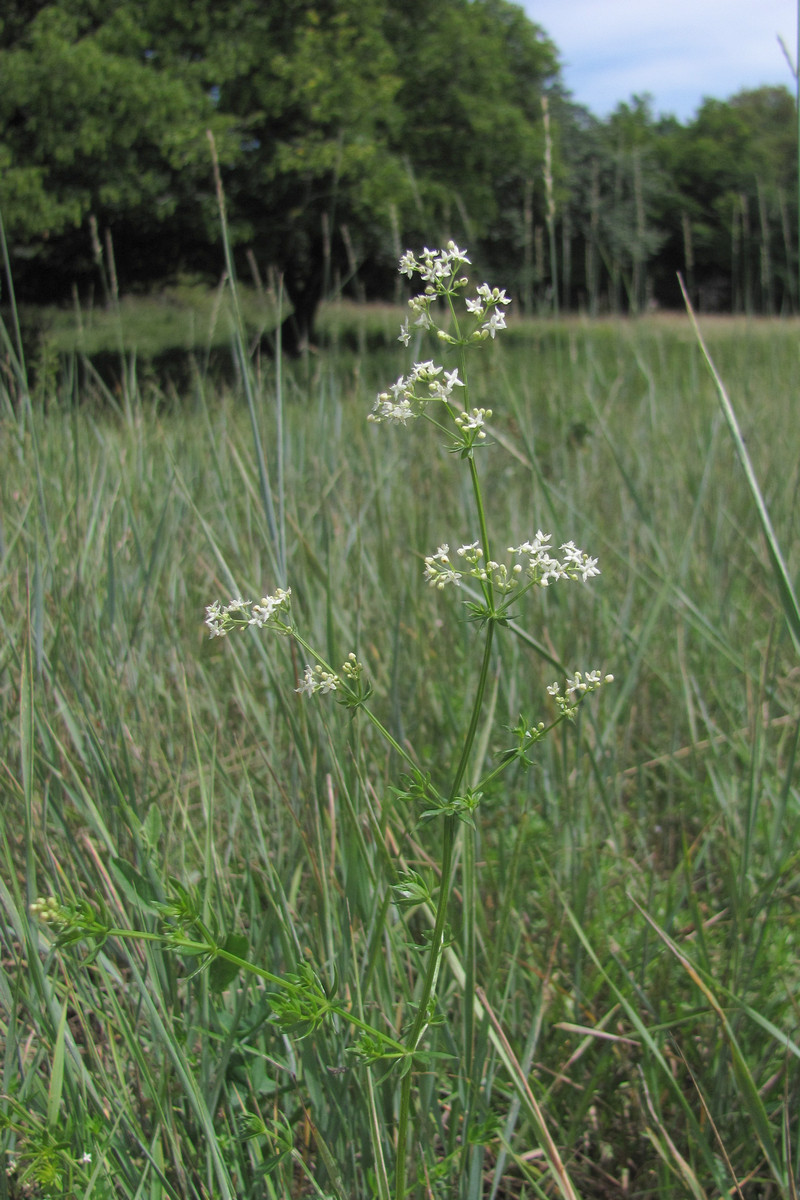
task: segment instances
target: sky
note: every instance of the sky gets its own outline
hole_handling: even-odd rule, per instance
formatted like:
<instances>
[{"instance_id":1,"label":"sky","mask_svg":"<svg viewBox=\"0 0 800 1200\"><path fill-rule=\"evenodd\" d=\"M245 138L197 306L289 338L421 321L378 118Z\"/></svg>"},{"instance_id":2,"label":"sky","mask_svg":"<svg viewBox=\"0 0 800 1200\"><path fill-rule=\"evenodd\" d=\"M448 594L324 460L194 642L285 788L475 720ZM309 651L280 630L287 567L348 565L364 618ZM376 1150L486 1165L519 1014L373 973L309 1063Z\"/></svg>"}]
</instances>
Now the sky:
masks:
<instances>
[{"instance_id":1,"label":"sky","mask_svg":"<svg viewBox=\"0 0 800 1200\"><path fill-rule=\"evenodd\" d=\"M601 118L634 94L651 93L656 115L673 114L683 121L693 118L704 96L725 100L739 90L767 84L784 84L794 92L795 81L778 40L780 34L794 62L797 54L797 0L520 0L528 16L545 30L560 51L564 82L575 100Z\"/></svg>"}]
</instances>

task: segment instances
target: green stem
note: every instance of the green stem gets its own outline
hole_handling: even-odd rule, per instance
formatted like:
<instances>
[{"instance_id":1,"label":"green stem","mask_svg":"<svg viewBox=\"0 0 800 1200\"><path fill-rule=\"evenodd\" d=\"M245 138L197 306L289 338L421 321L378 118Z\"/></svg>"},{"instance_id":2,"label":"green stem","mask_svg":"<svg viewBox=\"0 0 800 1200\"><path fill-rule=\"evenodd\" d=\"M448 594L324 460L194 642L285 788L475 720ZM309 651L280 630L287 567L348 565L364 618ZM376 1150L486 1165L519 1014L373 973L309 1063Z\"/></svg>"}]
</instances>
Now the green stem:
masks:
<instances>
[{"instance_id":1,"label":"green stem","mask_svg":"<svg viewBox=\"0 0 800 1200\"><path fill-rule=\"evenodd\" d=\"M375 1028L339 1004L329 1003L327 1011L342 1018L346 1023L357 1029L377 1037L394 1051L396 1057L404 1057L407 1052L406 1047ZM297 994L302 994L304 988L303 984L292 984L282 978L274 975L250 962L220 948L213 948L214 955L266 980Z\"/></svg>"},{"instance_id":2,"label":"green stem","mask_svg":"<svg viewBox=\"0 0 800 1200\"><path fill-rule=\"evenodd\" d=\"M407 1042L407 1053L414 1054L429 1024L428 1014L431 1000L434 995L444 947L444 932L452 880L453 856L457 818L449 815L445 820L441 870L441 879L429 962L417 1011ZM476 736L488 678L494 634L494 621L488 621L482 663L467 734L449 792L451 800L458 795ZM407 1070L402 1082L398 1129L396 1175L396 1200L405 1200L407 1143L411 1103L411 1091L414 1071L412 1066Z\"/></svg>"},{"instance_id":3,"label":"green stem","mask_svg":"<svg viewBox=\"0 0 800 1200\"><path fill-rule=\"evenodd\" d=\"M242 958L215 945L212 939L200 942L189 939L173 940L161 934L141 930L121 929L115 928L105 931L107 937L156 942L172 946L179 952L193 954L203 954L221 959L276 986L298 995L304 993L304 984L294 984L246 959ZM352 1027L377 1037L391 1049L397 1058L406 1057L407 1048L338 1004L330 1003L327 1011L340 1017Z\"/></svg>"},{"instance_id":4,"label":"green stem","mask_svg":"<svg viewBox=\"0 0 800 1200\"><path fill-rule=\"evenodd\" d=\"M358 705L359 710L364 713L367 718L396 753L411 767L416 769L417 764L411 755L402 747L374 713L363 702ZM340 678L339 672L333 667L295 630L287 627L287 631L293 638L323 670L330 674Z\"/></svg>"},{"instance_id":5,"label":"green stem","mask_svg":"<svg viewBox=\"0 0 800 1200\"><path fill-rule=\"evenodd\" d=\"M514 763L525 760L520 753L511 753L486 775L481 777L475 786L477 791L482 791ZM541 741L551 732L565 721L572 718L561 712L557 717L538 731L536 742ZM577 706L581 705L586 697L578 696L575 701Z\"/></svg>"},{"instance_id":6,"label":"green stem","mask_svg":"<svg viewBox=\"0 0 800 1200\"><path fill-rule=\"evenodd\" d=\"M450 889L455 834L456 816L446 816L445 823L442 856L440 889L430 954L422 995L408 1040L408 1051L413 1054L428 1025L428 1005L437 980L443 945L444 929ZM411 1091L414 1071L412 1065L406 1072L402 1081L398 1125L396 1169L396 1200L404 1200L406 1187L406 1170L407 1142L411 1103Z\"/></svg>"},{"instance_id":7,"label":"green stem","mask_svg":"<svg viewBox=\"0 0 800 1200\"><path fill-rule=\"evenodd\" d=\"M473 489L479 520L481 545L484 555L484 561L487 565L491 558L489 540L485 514L477 468L474 458L471 453L468 461ZM493 608L493 586L490 574L488 577L483 589L488 604Z\"/></svg>"},{"instance_id":8,"label":"green stem","mask_svg":"<svg viewBox=\"0 0 800 1200\"><path fill-rule=\"evenodd\" d=\"M465 976L463 1000L464 1016L464 1067L466 1095L464 1121L462 1136L464 1147L468 1144L469 1123L472 1109L474 1062L474 1000L476 980L476 829L472 825L464 825L463 832L462 872L463 876L463 949Z\"/></svg>"},{"instance_id":9,"label":"green stem","mask_svg":"<svg viewBox=\"0 0 800 1200\"><path fill-rule=\"evenodd\" d=\"M384 739L409 766L415 769L417 768L417 764L411 755L399 744L382 723L366 705L362 704L358 707L378 731Z\"/></svg>"},{"instance_id":10,"label":"green stem","mask_svg":"<svg viewBox=\"0 0 800 1200\"><path fill-rule=\"evenodd\" d=\"M408 1049L413 1055L427 1028L429 1008L434 995L443 953L444 932L451 888L454 845L457 819L450 815L445 820L440 887L429 962L418 1008L408 1039ZM477 733L487 684L493 643L495 621L488 619L482 664L468 727L459 761L449 791L450 800L458 796L466 771ZM414 1070L412 1065L403 1076L398 1124L396 1175L396 1200L405 1199L407 1144ZM466 1050L467 1061L471 1061L472 1028L474 1023L474 913L465 915L467 987L465 991L465 1029L469 1044ZM481 545L487 564L491 559L489 539L479 477L474 458L471 453L468 458L474 497L479 520ZM474 853L467 867L472 876L465 883L465 902L474 905ZM464 383L464 404L468 407L468 385L463 343L460 347L461 377ZM482 586L487 607L493 613L493 582L489 576ZM448 293L448 301L453 317L456 336L461 339L458 321L451 297Z\"/></svg>"}]
</instances>

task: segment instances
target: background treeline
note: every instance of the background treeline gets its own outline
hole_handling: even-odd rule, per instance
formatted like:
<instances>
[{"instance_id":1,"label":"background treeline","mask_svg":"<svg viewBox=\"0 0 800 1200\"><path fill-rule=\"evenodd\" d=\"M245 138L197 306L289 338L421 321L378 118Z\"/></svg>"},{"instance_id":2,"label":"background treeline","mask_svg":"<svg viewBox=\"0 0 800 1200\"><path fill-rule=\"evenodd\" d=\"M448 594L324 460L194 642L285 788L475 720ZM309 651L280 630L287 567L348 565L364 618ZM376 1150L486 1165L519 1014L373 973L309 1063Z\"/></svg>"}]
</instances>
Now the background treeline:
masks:
<instances>
[{"instance_id":1,"label":"background treeline","mask_svg":"<svg viewBox=\"0 0 800 1200\"><path fill-rule=\"evenodd\" d=\"M703 103L691 123L653 116L647 98L634 98L603 121L571 102L560 81L557 48L520 8L503 0L238 0L6 0L0 30L0 205L16 289L26 301L53 302L97 283L99 262L126 287L151 287L180 274L218 279L222 259L220 225L208 130L213 134L234 250L241 269L263 280L280 275L294 310L291 337L308 338L320 299L339 290L358 298L386 296L387 267L404 247L454 238L512 291L524 310L636 311L679 303L676 273L681 270L699 308L772 313L797 311L796 103L785 88L767 87Z\"/></svg>"}]
</instances>

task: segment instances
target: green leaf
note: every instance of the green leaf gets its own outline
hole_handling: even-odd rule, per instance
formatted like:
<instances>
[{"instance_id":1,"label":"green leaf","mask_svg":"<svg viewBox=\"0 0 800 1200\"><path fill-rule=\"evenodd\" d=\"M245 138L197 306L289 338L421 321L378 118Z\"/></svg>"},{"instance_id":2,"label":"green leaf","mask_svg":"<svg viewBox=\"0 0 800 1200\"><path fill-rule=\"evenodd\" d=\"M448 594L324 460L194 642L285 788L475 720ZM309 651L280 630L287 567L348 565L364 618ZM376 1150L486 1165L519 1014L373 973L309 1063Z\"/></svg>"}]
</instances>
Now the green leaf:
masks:
<instances>
[{"instance_id":1,"label":"green leaf","mask_svg":"<svg viewBox=\"0 0 800 1200\"><path fill-rule=\"evenodd\" d=\"M49 1129L54 1129L58 1123L63 1088L64 1070L65 1040L67 1021L67 1002L65 1001L58 1026L53 1058L50 1086L48 1094L47 1111L47 1124Z\"/></svg>"},{"instance_id":2,"label":"green leaf","mask_svg":"<svg viewBox=\"0 0 800 1200\"><path fill-rule=\"evenodd\" d=\"M800 602L795 592L791 574L774 531L765 500L758 482L737 417L725 387L700 331L694 312L681 279L680 283L689 316L695 335L716 387L721 407L734 443L735 450L745 474L765 541L771 568L789 632L797 652L800 656Z\"/></svg>"},{"instance_id":3,"label":"green leaf","mask_svg":"<svg viewBox=\"0 0 800 1200\"><path fill-rule=\"evenodd\" d=\"M151 847L156 846L160 838L163 828L163 824L160 807L153 802L149 807L143 827L143 833L148 843Z\"/></svg>"},{"instance_id":4,"label":"green leaf","mask_svg":"<svg viewBox=\"0 0 800 1200\"><path fill-rule=\"evenodd\" d=\"M119 858L115 858L112 863L113 868L117 877L117 882L129 901L147 906L154 904L158 899L154 889L148 880L128 862Z\"/></svg>"}]
</instances>

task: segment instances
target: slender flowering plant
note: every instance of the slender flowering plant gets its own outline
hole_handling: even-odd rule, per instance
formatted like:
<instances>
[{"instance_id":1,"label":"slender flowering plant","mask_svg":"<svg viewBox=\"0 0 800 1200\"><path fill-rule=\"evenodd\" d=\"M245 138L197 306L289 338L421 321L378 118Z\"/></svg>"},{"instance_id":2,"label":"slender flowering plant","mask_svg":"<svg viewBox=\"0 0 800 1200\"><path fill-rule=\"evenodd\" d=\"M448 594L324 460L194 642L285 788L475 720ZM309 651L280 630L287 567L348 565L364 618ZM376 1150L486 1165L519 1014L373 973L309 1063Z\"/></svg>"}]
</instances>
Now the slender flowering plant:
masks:
<instances>
[{"instance_id":1,"label":"slender flowering plant","mask_svg":"<svg viewBox=\"0 0 800 1200\"><path fill-rule=\"evenodd\" d=\"M365 702L369 694L362 681L363 668L353 653L337 673L299 635L289 618L290 591L279 591L252 607L237 599L227 606L211 605L206 614L212 637L252 625L265 625L296 638L315 660L306 666L298 692L306 696L331 693L362 709L410 769L395 794L403 800L421 803L420 820L444 820L438 888L434 897L417 873L401 873L392 888L398 907L428 906L434 924L413 1018L403 1037L404 1053L396 1139L395 1198L405 1200L414 1091L418 1067L428 1063L421 1049L437 1011L437 997L448 938L447 914L454 881L457 835L466 838L462 870L474 872L474 854L469 852L482 791L514 762L528 763L532 747L555 726L574 717L581 700L614 678L593 668L546 688L556 713L549 721L531 722L522 717L513 731L516 743L470 788L465 780L481 774L482 764L473 762L497 627L507 623L510 607L534 589L543 589L565 581L585 584L600 574L597 560L567 540L554 549L552 535L538 530L526 541L507 548L508 562L496 558L490 540L476 454L487 446L487 425L494 412L470 404L466 354L504 331L510 298L501 289L470 283L468 254L451 241L440 250L406 251L399 263L400 273L421 284L421 291L409 300L409 317L403 322L398 341L408 347L414 329L432 334L458 361L452 369L431 359L420 361L377 396L368 421L405 427L422 418L439 428L470 471L477 537L452 553L445 541L424 558L424 579L438 591L471 580L480 599L466 601L470 616L484 628L481 668L453 774L446 789L438 789L409 752L398 745ZM462 1070L471 1075L475 1016L474 912L465 912L463 953L467 983L462 1000L465 1031ZM396 1045L361 1035L360 1050L366 1061L397 1060ZM470 1108L464 1111L463 1154L468 1155ZM474 896L474 878L466 878L461 894Z\"/></svg>"},{"instance_id":2,"label":"slender flowering plant","mask_svg":"<svg viewBox=\"0 0 800 1200\"><path fill-rule=\"evenodd\" d=\"M530 539L507 550L513 561L503 562L496 558L490 541L476 453L486 446L487 423L493 411L470 406L466 353L506 329L506 311L510 301L504 292L485 283L471 288L468 254L451 241L441 250L425 249L419 257L409 250L400 259L400 272L423 285L421 292L409 300L410 315L401 328L399 341L408 346L413 326L429 332L459 357L457 367L449 371L434 361L418 362L388 390L378 394L369 420L405 426L422 417L441 429L470 471L478 537L457 549L454 560L446 541L425 558L424 577L433 588L459 587L466 578L476 582L481 600L466 602L471 615L484 627L483 657L468 724L449 789L436 806L444 818L441 872L428 965L415 1018L408 1039L413 1050L421 1043L433 1011L445 944L448 903L452 886L456 825L462 825L464 871L474 871L474 815L484 787L513 761L525 760L532 745L563 720L573 718L582 698L614 678L592 669L547 689L558 711L550 722L531 723L522 717L515 731L517 745L473 788L463 786L483 766L472 762L486 690L496 628L506 623L510 606L534 588L545 588L564 580L585 583L599 575L598 561L567 540L554 553L551 535L538 530ZM463 926L466 985L463 997L463 1069L468 1077L473 1074L474 985L474 912L468 904ZM397 1138L396 1197L405 1195L413 1071L407 1071L402 1082ZM474 880L466 878L461 892L465 897L474 896ZM465 1107L463 1141L468 1141L471 1106ZM468 1171L466 1157L459 1168Z\"/></svg>"},{"instance_id":3,"label":"slender flowering plant","mask_svg":"<svg viewBox=\"0 0 800 1200\"><path fill-rule=\"evenodd\" d=\"M599 575L598 561L569 540L556 545L552 535L539 529L528 539L497 554L490 536L479 472L479 454L487 452L491 409L470 404L467 355L505 330L509 296L486 283L471 284L468 254L451 241L442 249L405 252L399 262L400 273L420 285L398 339L407 347L414 329L431 335L456 363L446 366L432 359L417 362L376 398L369 421L406 427L419 418L433 423L469 472L474 505L474 540L452 551L445 540L424 557L424 578L434 590L461 589L482 642L478 675L446 779L440 763L428 763L393 737L373 708L364 666L353 651L339 668L332 666L303 635L294 620L291 588L278 588L255 602L238 597L209 604L205 615L210 638L221 638L250 629L270 631L292 640L306 655L296 689L300 702L326 695L364 716L395 754L404 772L392 793L398 802L416 806L420 824L442 822L435 883L413 871L399 870L387 881L388 895L399 913L422 906L433 929L422 942L409 938L410 949L418 956L413 1009L401 1019L366 1020L369 1006L336 1000L307 961L282 976L246 959L236 935L223 939L206 922L193 891L175 885L175 894L159 907L163 930L137 935L161 941L176 950L252 972L270 985L271 1020L292 1036L309 1036L330 1018L352 1030L351 1050L367 1069L397 1070L396 1126L386 1137L376 1126L377 1109L370 1109L375 1177L380 1200L406 1200L412 1194L431 1194L428 1184L408 1179L412 1146L431 1144L438 1128L422 1104L415 1104L423 1076L436 1069L435 1030L439 1022L448 960L459 963L461 1025L450 1024L447 1077L451 1082L454 1071L461 1084L449 1091L447 1122L459 1130L457 1150L447 1158L448 1196L466 1194L466 1180L476 1177L474 1154L486 1136L481 1121L481 1063L477 1057L476 1026L488 1016L477 1004L476 871L475 840L482 796L514 764L529 765L537 743L559 724L574 717L581 701L614 678L598 669L582 670L547 687L549 718L521 717L509 734L510 745L491 763L478 740L497 635L527 593L564 584L586 585ZM66 906L45 898L34 907L40 919L52 925L62 943L88 937L100 945L111 935L137 936L112 928L106 912L83 901ZM461 871L461 931L458 937L447 923L457 870ZM542 1146L564 1194L572 1194L556 1147L545 1136ZM390 1145L395 1153L394 1181L391 1185L383 1151ZM512 1087L528 1087L513 1073ZM453 1044L459 1059L453 1068Z\"/></svg>"}]
</instances>

